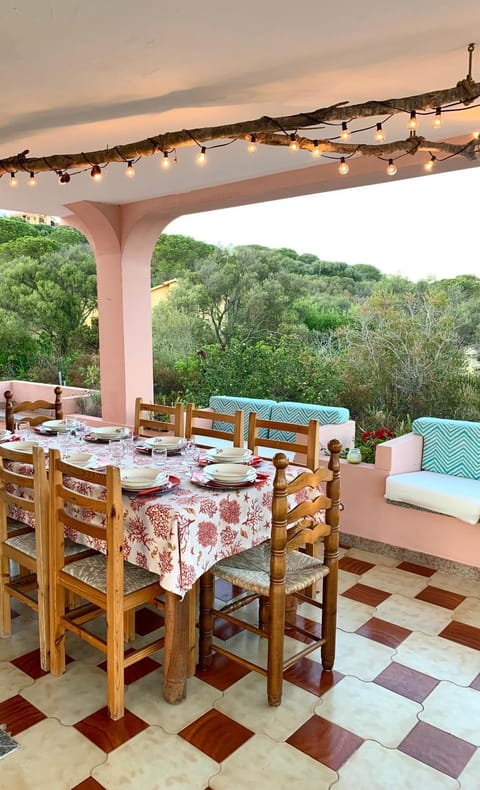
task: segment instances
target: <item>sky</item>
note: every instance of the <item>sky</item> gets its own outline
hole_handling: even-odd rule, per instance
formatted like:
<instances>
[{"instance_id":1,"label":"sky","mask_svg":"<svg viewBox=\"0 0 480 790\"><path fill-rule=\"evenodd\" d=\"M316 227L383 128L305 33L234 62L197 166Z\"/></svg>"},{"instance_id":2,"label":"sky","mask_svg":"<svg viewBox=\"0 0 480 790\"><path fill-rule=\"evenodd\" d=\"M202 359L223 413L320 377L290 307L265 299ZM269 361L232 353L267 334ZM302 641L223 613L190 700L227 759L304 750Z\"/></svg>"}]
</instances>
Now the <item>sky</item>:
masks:
<instances>
[{"instance_id":1,"label":"sky","mask_svg":"<svg viewBox=\"0 0 480 790\"><path fill-rule=\"evenodd\" d=\"M478 241L480 169L472 168L467 170L425 176L377 185L203 213L181 217L170 224L165 232L187 235L199 240L227 247L243 244L258 244L269 247L289 247L300 253L313 253L323 260L373 264L385 274L400 274L414 281L432 276L439 279L465 274L480 276L480 254Z\"/></svg>"}]
</instances>

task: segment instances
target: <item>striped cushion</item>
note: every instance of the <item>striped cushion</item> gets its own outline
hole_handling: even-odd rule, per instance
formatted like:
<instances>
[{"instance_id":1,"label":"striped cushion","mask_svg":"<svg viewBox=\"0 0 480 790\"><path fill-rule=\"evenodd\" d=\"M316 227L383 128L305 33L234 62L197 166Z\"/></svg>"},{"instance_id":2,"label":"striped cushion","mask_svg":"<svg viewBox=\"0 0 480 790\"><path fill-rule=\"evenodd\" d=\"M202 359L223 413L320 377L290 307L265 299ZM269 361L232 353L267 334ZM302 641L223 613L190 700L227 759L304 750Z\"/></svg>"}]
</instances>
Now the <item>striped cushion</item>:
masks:
<instances>
[{"instance_id":1,"label":"striped cushion","mask_svg":"<svg viewBox=\"0 0 480 790\"><path fill-rule=\"evenodd\" d=\"M272 407L270 420L293 423L303 425L307 425L311 419L317 419L320 425L335 424L340 424L348 421L350 417L348 408L308 404L293 402L279 402ZM284 441L295 442L295 435L287 432L277 431L269 431L269 438Z\"/></svg>"},{"instance_id":2,"label":"striped cushion","mask_svg":"<svg viewBox=\"0 0 480 790\"><path fill-rule=\"evenodd\" d=\"M244 414L244 439L248 439L248 427L249 413L256 412L261 419L270 419L271 408L277 403L273 400L248 398L232 396L221 396L219 395L210 397L209 405L213 410L225 414L234 415L237 410L243 410ZM233 425L213 420L213 429L226 431L233 432Z\"/></svg>"},{"instance_id":3,"label":"striped cushion","mask_svg":"<svg viewBox=\"0 0 480 790\"><path fill-rule=\"evenodd\" d=\"M480 480L480 423L476 422L443 419L428 417L423 417L415 420L412 427L413 433L423 437L422 470Z\"/></svg>"}]
</instances>

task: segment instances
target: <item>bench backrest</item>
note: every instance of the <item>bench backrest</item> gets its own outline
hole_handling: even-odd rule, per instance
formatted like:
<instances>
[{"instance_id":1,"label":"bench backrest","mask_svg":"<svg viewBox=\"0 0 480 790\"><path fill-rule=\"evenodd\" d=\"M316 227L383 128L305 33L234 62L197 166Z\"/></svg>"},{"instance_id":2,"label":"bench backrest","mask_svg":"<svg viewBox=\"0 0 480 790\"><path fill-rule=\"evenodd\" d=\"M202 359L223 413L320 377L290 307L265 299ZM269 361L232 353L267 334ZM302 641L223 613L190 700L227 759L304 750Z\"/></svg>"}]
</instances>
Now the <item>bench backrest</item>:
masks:
<instances>
[{"instance_id":1,"label":"bench backrest","mask_svg":"<svg viewBox=\"0 0 480 790\"><path fill-rule=\"evenodd\" d=\"M480 422L475 422L425 417L414 420L412 428L413 433L423 437L422 470L480 480Z\"/></svg>"}]
</instances>

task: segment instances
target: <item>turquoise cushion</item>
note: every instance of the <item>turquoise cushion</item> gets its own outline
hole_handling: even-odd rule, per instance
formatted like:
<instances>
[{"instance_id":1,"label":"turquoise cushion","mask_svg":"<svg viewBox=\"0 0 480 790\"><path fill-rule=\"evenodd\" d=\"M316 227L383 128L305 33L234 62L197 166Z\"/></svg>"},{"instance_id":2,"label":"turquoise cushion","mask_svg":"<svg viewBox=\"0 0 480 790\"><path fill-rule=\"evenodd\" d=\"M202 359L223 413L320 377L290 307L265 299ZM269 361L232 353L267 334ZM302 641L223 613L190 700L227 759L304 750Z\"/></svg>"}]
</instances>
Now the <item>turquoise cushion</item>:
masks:
<instances>
[{"instance_id":1,"label":"turquoise cushion","mask_svg":"<svg viewBox=\"0 0 480 790\"><path fill-rule=\"evenodd\" d=\"M427 417L422 417L415 420L412 427L413 433L423 437L422 470L480 480L480 422L474 422Z\"/></svg>"},{"instance_id":2,"label":"turquoise cushion","mask_svg":"<svg viewBox=\"0 0 480 790\"><path fill-rule=\"evenodd\" d=\"M276 404L276 401L265 399L255 399L242 397L217 395L210 398L209 403L209 407L218 412L228 414L233 416L238 409L243 410L244 414L244 439L248 439L248 427L249 413L256 412L261 419L270 419L270 414L272 406ZM233 426L229 424L214 420L213 425L213 429L233 432Z\"/></svg>"},{"instance_id":3,"label":"turquoise cushion","mask_svg":"<svg viewBox=\"0 0 480 790\"><path fill-rule=\"evenodd\" d=\"M340 424L348 421L350 417L348 408L326 406L293 402L278 402L272 409L270 419L277 421L286 422L303 425L307 425L311 419L317 419L320 425L333 424ZM271 430L268 438L291 442L295 441L295 435L291 433L281 431Z\"/></svg>"}]
</instances>

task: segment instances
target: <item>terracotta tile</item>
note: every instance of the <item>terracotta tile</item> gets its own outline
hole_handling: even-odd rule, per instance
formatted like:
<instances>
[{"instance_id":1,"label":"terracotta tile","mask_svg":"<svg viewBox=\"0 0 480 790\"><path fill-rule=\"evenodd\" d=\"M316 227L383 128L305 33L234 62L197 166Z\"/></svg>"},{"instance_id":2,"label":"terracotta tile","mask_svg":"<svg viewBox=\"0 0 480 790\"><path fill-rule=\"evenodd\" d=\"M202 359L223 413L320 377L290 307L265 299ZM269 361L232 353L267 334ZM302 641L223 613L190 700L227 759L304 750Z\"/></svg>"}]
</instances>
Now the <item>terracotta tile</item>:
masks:
<instances>
[{"instance_id":1,"label":"terracotta tile","mask_svg":"<svg viewBox=\"0 0 480 790\"><path fill-rule=\"evenodd\" d=\"M480 629L457 621L453 621L438 635L440 636L468 647L475 649L480 650Z\"/></svg>"},{"instance_id":2,"label":"terracotta tile","mask_svg":"<svg viewBox=\"0 0 480 790\"><path fill-rule=\"evenodd\" d=\"M72 790L105 790L105 787L92 777L88 777L87 779L82 782L71 789Z\"/></svg>"},{"instance_id":3,"label":"terracotta tile","mask_svg":"<svg viewBox=\"0 0 480 790\"><path fill-rule=\"evenodd\" d=\"M399 745L398 750L453 778L457 778L476 750L475 746L455 736L445 732L424 722L419 722Z\"/></svg>"},{"instance_id":4,"label":"terracotta tile","mask_svg":"<svg viewBox=\"0 0 480 790\"><path fill-rule=\"evenodd\" d=\"M177 734L214 760L220 763L251 738L255 734L251 730L236 722L216 709L212 709Z\"/></svg>"},{"instance_id":5,"label":"terracotta tile","mask_svg":"<svg viewBox=\"0 0 480 790\"><path fill-rule=\"evenodd\" d=\"M369 620L354 632L387 646L396 648L400 644L412 633L410 630L375 617Z\"/></svg>"},{"instance_id":6,"label":"terracotta tile","mask_svg":"<svg viewBox=\"0 0 480 790\"><path fill-rule=\"evenodd\" d=\"M422 703L440 682L436 679L394 661L375 678L373 682L410 699L417 702Z\"/></svg>"},{"instance_id":7,"label":"terracotta tile","mask_svg":"<svg viewBox=\"0 0 480 790\"><path fill-rule=\"evenodd\" d=\"M217 689L223 691L230 687L230 686L249 673L249 670L225 656L215 653L213 654L211 667L206 670L197 669L195 673L196 677Z\"/></svg>"},{"instance_id":8,"label":"terracotta tile","mask_svg":"<svg viewBox=\"0 0 480 790\"><path fill-rule=\"evenodd\" d=\"M398 569L408 571L406 572L416 573L422 576L429 577L436 573L436 570L411 562L405 561L400 563L397 567Z\"/></svg>"},{"instance_id":9,"label":"terracotta tile","mask_svg":"<svg viewBox=\"0 0 480 790\"><path fill-rule=\"evenodd\" d=\"M14 736L46 718L45 714L29 702L22 696L18 694L0 703L0 724L4 725L7 732Z\"/></svg>"},{"instance_id":10,"label":"terracotta tile","mask_svg":"<svg viewBox=\"0 0 480 790\"><path fill-rule=\"evenodd\" d=\"M359 575L363 574L369 570L374 567L374 564L353 557L345 556L339 560L339 569L346 571Z\"/></svg>"},{"instance_id":11,"label":"terracotta tile","mask_svg":"<svg viewBox=\"0 0 480 790\"><path fill-rule=\"evenodd\" d=\"M99 710L75 724L74 727L104 752L109 753L148 727L147 723L126 709L124 717L118 721L114 721L109 717L107 706Z\"/></svg>"},{"instance_id":12,"label":"terracotta tile","mask_svg":"<svg viewBox=\"0 0 480 790\"><path fill-rule=\"evenodd\" d=\"M243 630L242 627L228 621L217 618L214 623L213 632L214 636L221 640L226 642L233 636L239 633Z\"/></svg>"},{"instance_id":13,"label":"terracotta tile","mask_svg":"<svg viewBox=\"0 0 480 790\"><path fill-rule=\"evenodd\" d=\"M164 625L164 617L159 612L151 610L145 607L143 607L135 612L135 630L137 634L143 636L152 632L160 628Z\"/></svg>"},{"instance_id":14,"label":"terracotta tile","mask_svg":"<svg viewBox=\"0 0 480 790\"><path fill-rule=\"evenodd\" d=\"M12 664L35 680L49 673L43 670L40 665L40 652L39 648L30 652L11 660Z\"/></svg>"},{"instance_id":15,"label":"terracotta tile","mask_svg":"<svg viewBox=\"0 0 480 790\"><path fill-rule=\"evenodd\" d=\"M319 638L321 637L321 623L304 617L301 615L296 615L296 625L300 628L310 633ZM285 630L287 635L304 643L309 643L313 640L294 628L290 627Z\"/></svg>"},{"instance_id":16,"label":"terracotta tile","mask_svg":"<svg viewBox=\"0 0 480 790\"><path fill-rule=\"evenodd\" d=\"M321 664L317 661L313 661L308 658L303 658L298 661L284 673L284 679L315 695L320 696L341 680L345 676L341 673L333 670L324 670Z\"/></svg>"},{"instance_id":17,"label":"terracotta tile","mask_svg":"<svg viewBox=\"0 0 480 790\"><path fill-rule=\"evenodd\" d=\"M333 770L338 770L346 761L363 743L363 739L343 728L319 716L314 715L286 740L287 743L320 762Z\"/></svg>"},{"instance_id":18,"label":"terracotta tile","mask_svg":"<svg viewBox=\"0 0 480 790\"><path fill-rule=\"evenodd\" d=\"M415 596L416 599L449 609L450 610L456 609L465 599L465 596L430 585Z\"/></svg>"},{"instance_id":19,"label":"terracotta tile","mask_svg":"<svg viewBox=\"0 0 480 790\"><path fill-rule=\"evenodd\" d=\"M127 667L124 671L124 680L126 685L129 685L137 680L158 669L162 665L151 657L147 657ZM97 666L106 672L107 670L107 661L104 661ZM126 651L125 656L133 652L132 648Z\"/></svg>"},{"instance_id":20,"label":"terracotta tile","mask_svg":"<svg viewBox=\"0 0 480 790\"><path fill-rule=\"evenodd\" d=\"M470 685L470 686L476 690L480 691L480 673L472 682Z\"/></svg>"},{"instance_id":21,"label":"terracotta tile","mask_svg":"<svg viewBox=\"0 0 480 790\"><path fill-rule=\"evenodd\" d=\"M342 597L348 598L372 606L377 606L389 597L390 597L391 593L374 588L358 583L342 593Z\"/></svg>"}]
</instances>

